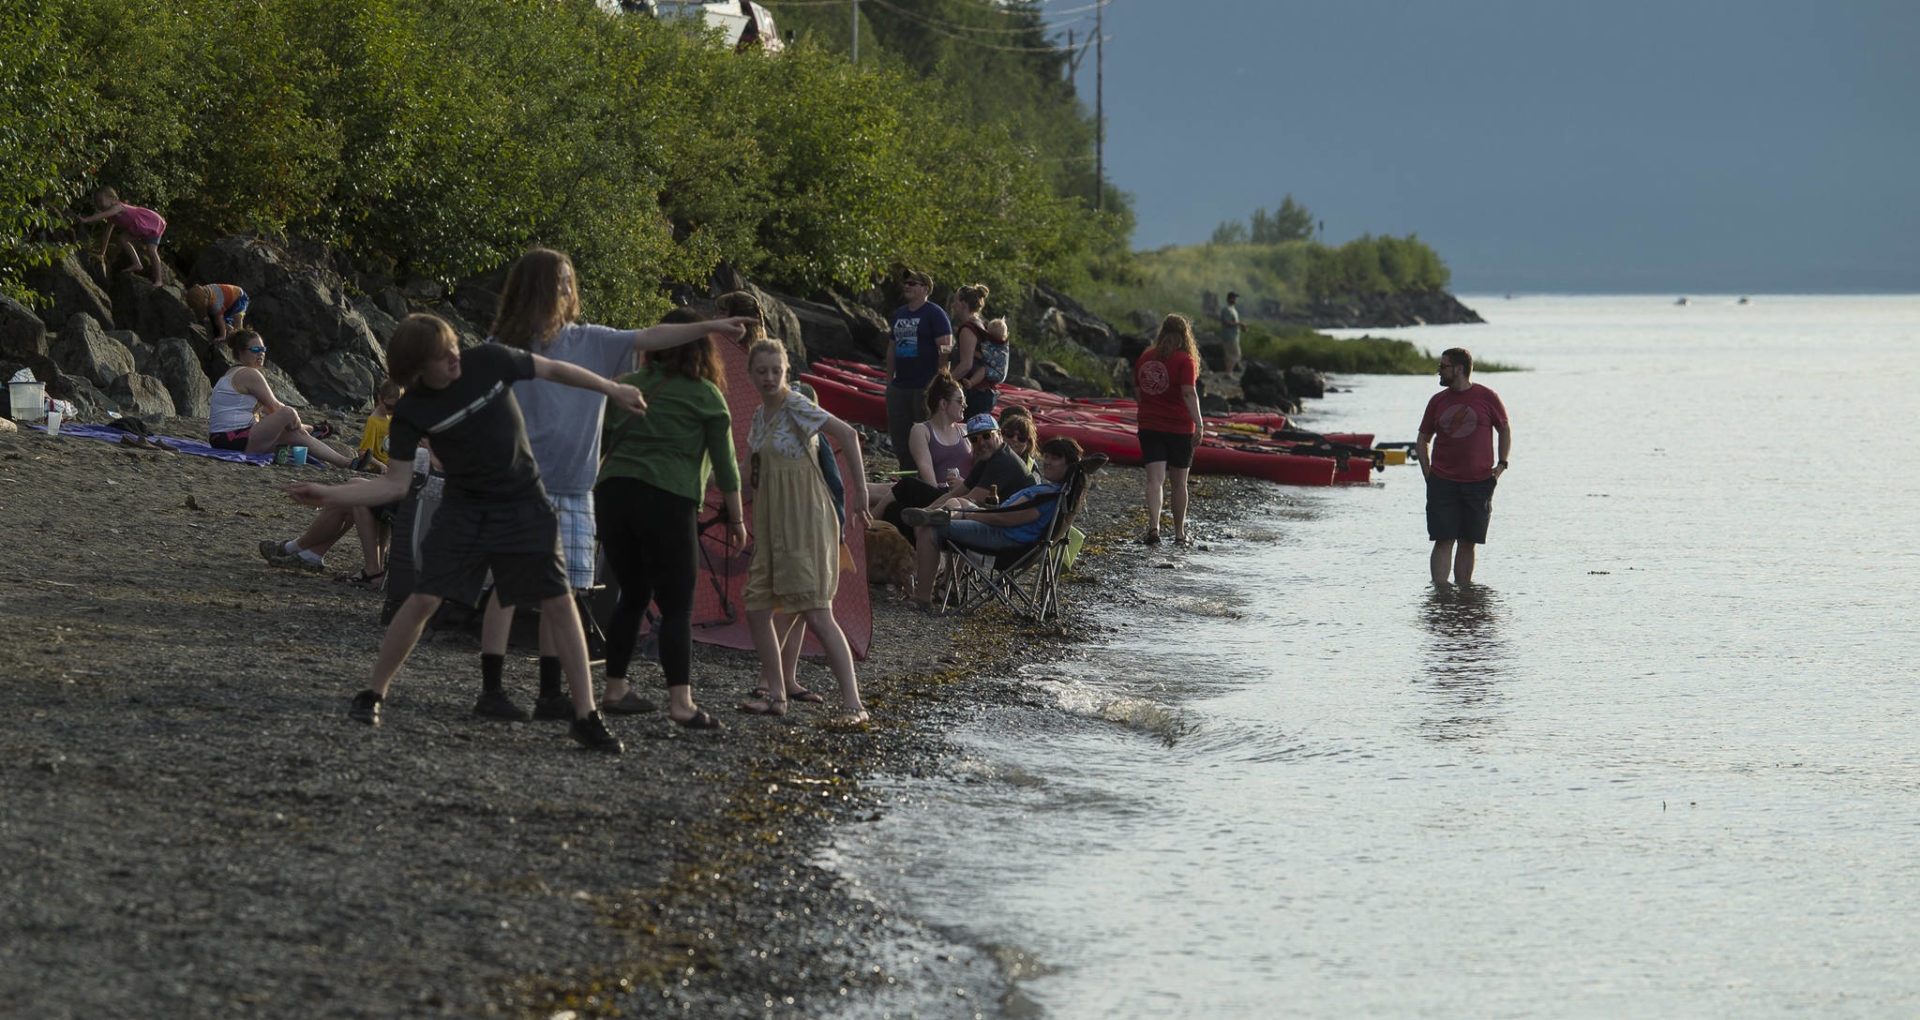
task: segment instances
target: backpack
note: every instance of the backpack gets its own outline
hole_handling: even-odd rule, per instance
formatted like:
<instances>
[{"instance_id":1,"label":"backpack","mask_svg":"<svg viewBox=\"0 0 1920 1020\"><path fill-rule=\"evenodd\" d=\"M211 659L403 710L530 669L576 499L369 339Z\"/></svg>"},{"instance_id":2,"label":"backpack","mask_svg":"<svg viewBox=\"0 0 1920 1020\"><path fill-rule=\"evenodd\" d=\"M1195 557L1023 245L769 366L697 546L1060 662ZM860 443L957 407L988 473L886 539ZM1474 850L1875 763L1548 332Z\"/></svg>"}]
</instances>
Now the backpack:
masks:
<instances>
[{"instance_id":1,"label":"backpack","mask_svg":"<svg viewBox=\"0 0 1920 1020\"><path fill-rule=\"evenodd\" d=\"M984 372L982 386L989 386L1006 381L1009 361L1010 344L1008 340L995 338L991 333L967 323L962 328L972 329L976 334L975 358Z\"/></svg>"}]
</instances>

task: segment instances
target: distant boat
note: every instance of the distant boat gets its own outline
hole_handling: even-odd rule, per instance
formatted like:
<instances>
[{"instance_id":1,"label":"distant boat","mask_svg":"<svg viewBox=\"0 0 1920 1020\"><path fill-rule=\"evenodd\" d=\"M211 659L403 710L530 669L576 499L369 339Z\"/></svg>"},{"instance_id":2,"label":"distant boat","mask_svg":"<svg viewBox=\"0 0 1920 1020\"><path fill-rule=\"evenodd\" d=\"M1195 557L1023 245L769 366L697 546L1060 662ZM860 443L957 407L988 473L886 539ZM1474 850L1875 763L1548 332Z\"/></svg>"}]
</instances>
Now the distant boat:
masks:
<instances>
[{"instance_id":1,"label":"distant boat","mask_svg":"<svg viewBox=\"0 0 1920 1020\"><path fill-rule=\"evenodd\" d=\"M1746 305L1750 304L1750 299L1746 296L1741 296L1737 301L1737 305Z\"/></svg>"},{"instance_id":2,"label":"distant boat","mask_svg":"<svg viewBox=\"0 0 1920 1020\"><path fill-rule=\"evenodd\" d=\"M1689 297L1682 296L1675 301L1675 305L1680 306L1687 306L1691 303Z\"/></svg>"}]
</instances>

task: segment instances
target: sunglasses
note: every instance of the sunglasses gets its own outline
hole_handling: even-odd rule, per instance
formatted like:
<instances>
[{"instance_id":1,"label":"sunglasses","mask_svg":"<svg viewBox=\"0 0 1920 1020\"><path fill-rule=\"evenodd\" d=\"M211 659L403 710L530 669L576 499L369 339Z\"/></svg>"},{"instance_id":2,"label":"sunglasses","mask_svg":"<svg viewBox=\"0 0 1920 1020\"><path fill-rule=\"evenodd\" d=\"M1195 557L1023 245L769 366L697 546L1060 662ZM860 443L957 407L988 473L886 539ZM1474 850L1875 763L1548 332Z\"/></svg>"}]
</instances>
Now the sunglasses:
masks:
<instances>
[{"instance_id":1,"label":"sunglasses","mask_svg":"<svg viewBox=\"0 0 1920 1020\"><path fill-rule=\"evenodd\" d=\"M263 347L251 347L244 349L249 353L265 353L267 349Z\"/></svg>"},{"instance_id":2,"label":"sunglasses","mask_svg":"<svg viewBox=\"0 0 1920 1020\"><path fill-rule=\"evenodd\" d=\"M987 438L994 434L991 432L984 432L967 436L968 443L976 445L980 443L985 442Z\"/></svg>"}]
</instances>

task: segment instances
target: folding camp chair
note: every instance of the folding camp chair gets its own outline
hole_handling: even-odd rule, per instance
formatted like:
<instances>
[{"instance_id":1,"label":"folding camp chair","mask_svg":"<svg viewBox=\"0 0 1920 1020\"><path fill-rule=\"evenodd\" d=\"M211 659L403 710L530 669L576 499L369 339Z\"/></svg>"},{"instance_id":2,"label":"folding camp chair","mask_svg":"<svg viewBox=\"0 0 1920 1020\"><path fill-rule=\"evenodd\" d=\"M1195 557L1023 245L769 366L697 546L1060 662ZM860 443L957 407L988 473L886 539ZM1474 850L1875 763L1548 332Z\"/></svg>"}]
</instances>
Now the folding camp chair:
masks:
<instances>
[{"instance_id":1,"label":"folding camp chair","mask_svg":"<svg viewBox=\"0 0 1920 1020\"><path fill-rule=\"evenodd\" d=\"M965 613L994 600L1018 615L1043 623L1059 616L1059 578L1064 569L1071 528L1084 503L1094 473L1108 461L1106 455L1095 453L1073 464L1057 493L1039 497L1057 499L1057 507L1042 537L1030 545L996 552L975 551L948 539L942 548L951 558L951 579L943 605ZM970 511L984 515L992 510Z\"/></svg>"}]
</instances>

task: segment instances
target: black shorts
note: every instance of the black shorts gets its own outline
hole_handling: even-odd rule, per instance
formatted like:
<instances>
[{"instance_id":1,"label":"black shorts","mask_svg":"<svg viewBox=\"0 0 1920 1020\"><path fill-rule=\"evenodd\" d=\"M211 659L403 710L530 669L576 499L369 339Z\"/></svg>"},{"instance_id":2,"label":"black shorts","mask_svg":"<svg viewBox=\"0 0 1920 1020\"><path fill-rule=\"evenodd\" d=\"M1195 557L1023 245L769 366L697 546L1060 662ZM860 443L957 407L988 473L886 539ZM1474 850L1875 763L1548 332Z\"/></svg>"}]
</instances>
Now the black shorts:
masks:
<instances>
[{"instance_id":1,"label":"black shorts","mask_svg":"<svg viewBox=\"0 0 1920 1020\"><path fill-rule=\"evenodd\" d=\"M215 449L246 452L250 438L250 429L209 433L208 445Z\"/></svg>"},{"instance_id":2,"label":"black shorts","mask_svg":"<svg viewBox=\"0 0 1920 1020\"><path fill-rule=\"evenodd\" d=\"M1437 542L1450 541L1464 541L1473 544L1485 544L1496 480L1492 477L1476 482L1459 482L1432 475L1427 480L1426 514L1430 540Z\"/></svg>"},{"instance_id":3,"label":"black shorts","mask_svg":"<svg viewBox=\"0 0 1920 1020\"><path fill-rule=\"evenodd\" d=\"M1192 433L1176 433L1139 429L1138 434L1143 463L1165 462L1170 469L1189 469L1192 465L1197 436Z\"/></svg>"},{"instance_id":4,"label":"black shorts","mask_svg":"<svg viewBox=\"0 0 1920 1020\"><path fill-rule=\"evenodd\" d=\"M390 526L395 522L401 502L397 501L375 506L369 508L372 515L378 523Z\"/></svg>"},{"instance_id":5,"label":"black shorts","mask_svg":"<svg viewBox=\"0 0 1920 1020\"><path fill-rule=\"evenodd\" d=\"M492 569L496 593L503 606L530 606L571 591L562 552L557 512L543 497L495 505L452 499L442 502L434 514L431 527L422 545L415 591L468 603L481 588L486 570Z\"/></svg>"}]
</instances>

